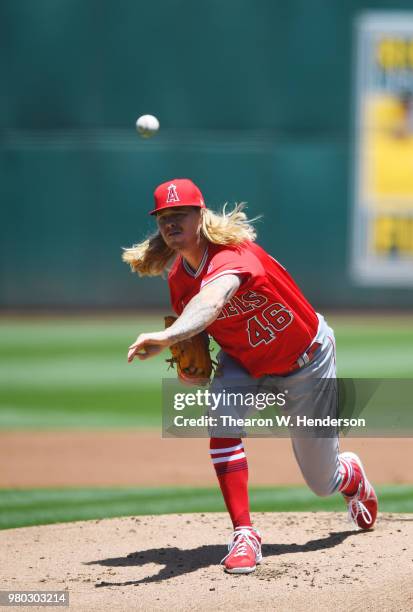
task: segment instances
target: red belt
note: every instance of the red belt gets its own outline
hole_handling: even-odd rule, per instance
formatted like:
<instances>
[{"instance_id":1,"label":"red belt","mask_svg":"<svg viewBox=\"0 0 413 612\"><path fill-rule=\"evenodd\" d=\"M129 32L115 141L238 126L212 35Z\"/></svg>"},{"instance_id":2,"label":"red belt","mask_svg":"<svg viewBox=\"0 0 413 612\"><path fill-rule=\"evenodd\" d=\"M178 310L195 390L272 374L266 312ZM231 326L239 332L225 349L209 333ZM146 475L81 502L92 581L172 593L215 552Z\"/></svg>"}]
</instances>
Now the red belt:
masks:
<instances>
[{"instance_id":1,"label":"red belt","mask_svg":"<svg viewBox=\"0 0 413 612\"><path fill-rule=\"evenodd\" d=\"M314 342L303 354L299 356L297 360L291 367L286 374L289 374L303 367L312 361L313 358L318 349L321 347L321 343Z\"/></svg>"}]
</instances>

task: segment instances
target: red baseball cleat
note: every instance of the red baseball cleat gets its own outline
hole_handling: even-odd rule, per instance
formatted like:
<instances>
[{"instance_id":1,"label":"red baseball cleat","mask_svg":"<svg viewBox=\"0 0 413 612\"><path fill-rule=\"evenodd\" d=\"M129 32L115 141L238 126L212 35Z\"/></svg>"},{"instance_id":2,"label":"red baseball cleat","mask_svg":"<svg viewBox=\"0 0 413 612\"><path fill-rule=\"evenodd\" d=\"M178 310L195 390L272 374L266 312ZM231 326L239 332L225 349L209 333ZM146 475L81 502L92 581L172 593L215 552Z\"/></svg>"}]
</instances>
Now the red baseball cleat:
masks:
<instances>
[{"instance_id":1,"label":"red baseball cleat","mask_svg":"<svg viewBox=\"0 0 413 612\"><path fill-rule=\"evenodd\" d=\"M238 574L244 574L253 572L258 564L262 561L261 546L261 538L259 532L255 529L251 527L237 527L234 532L231 541L228 546L229 552L221 561L224 566L224 570L229 573Z\"/></svg>"},{"instance_id":2,"label":"red baseball cleat","mask_svg":"<svg viewBox=\"0 0 413 612\"><path fill-rule=\"evenodd\" d=\"M376 520L378 508L378 502L376 494L373 487L367 478L361 461L355 453L350 452L346 452L339 455L341 465L343 473L343 481L340 490L348 507L348 511L349 519L357 525L361 529L365 530L372 529Z\"/></svg>"}]
</instances>

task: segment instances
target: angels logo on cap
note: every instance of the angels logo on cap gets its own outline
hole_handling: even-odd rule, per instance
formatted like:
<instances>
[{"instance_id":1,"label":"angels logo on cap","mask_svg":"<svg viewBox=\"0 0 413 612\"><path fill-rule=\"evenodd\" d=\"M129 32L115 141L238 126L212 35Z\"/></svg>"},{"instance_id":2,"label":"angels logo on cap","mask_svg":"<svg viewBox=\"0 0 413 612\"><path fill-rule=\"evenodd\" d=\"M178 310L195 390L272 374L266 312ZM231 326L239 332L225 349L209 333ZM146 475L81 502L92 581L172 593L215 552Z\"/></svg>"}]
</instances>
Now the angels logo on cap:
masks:
<instances>
[{"instance_id":1,"label":"angels logo on cap","mask_svg":"<svg viewBox=\"0 0 413 612\"><path fill-rule=\"evenodd\" d=\"M174 202L178 202L180 201L176 190L176 185L172 184L170 184L168 188L168 192L166 202L169 203Z\"/></svg>"},{"instance_id":2,"label":"angels logo on cap","mask_svg":"<svg viewBox=\"0 0 413 612\"><path fill-rule=\"evenodd\" d=\"M206 208L202 194L198 187L189 179L184 178L182 179L173 179L158 186L154 192L155 208L149 214L153 215L165 208L190 206L200 208Z\"/></svg>"}]
</instances>

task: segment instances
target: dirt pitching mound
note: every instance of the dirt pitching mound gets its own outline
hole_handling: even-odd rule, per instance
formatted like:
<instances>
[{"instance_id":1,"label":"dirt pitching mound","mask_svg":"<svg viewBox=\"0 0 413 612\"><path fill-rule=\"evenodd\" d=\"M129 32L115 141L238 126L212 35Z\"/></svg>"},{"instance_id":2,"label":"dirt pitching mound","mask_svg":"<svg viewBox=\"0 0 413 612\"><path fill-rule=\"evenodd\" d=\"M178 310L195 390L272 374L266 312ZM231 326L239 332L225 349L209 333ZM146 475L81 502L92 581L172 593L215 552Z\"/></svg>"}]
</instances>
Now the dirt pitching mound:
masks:
<instances>
[{"instance_id":1,"label":"dirt pitching mound","mask_svg":"<svg viewBox=\"0 0 413 612\"><path fill-rule=\"evenodd\" d=\"M381 514L374 532L354 531L342 513L256 513L253 518L263 535L263 563L254 574L246 576L225 575L218 563L226 552L225 543L230 535L227 516L223 514L198 514L131 517L7 530L0 532L0 565L2 569L1 590L69 590L70 610L213 610L222 609L245 610L352 610L411 610L413 606L411 586L412 567L413 515Z\"/></svg>"}]
</instances>

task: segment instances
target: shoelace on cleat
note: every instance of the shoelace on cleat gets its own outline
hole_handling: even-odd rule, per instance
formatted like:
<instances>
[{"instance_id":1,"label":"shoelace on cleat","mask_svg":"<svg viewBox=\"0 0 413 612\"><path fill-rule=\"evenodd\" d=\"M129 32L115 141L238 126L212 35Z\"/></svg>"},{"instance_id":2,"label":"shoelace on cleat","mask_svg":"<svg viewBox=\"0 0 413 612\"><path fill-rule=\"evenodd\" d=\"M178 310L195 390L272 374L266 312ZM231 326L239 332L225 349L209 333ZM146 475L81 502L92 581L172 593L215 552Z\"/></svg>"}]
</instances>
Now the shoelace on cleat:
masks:
<instances>
[{"instance_id":1,"label":"shoelace on cleat","mask_svg":"<svg viewBox=\"0 0 413 612\"><path fill-rule=\"evenodd\" d=\"M258 541L253 532L249 529L241 529L235 531L228 545L228 549L229 551L225 557L221 561L221 565L232 553L234 557L239 557L246 556L248 551L248 546L251 547L255 554L257 555L259 551L260 547L259 541Z\"/></svg>"},{"instance_id":2,"label":"shoelace on cleat","mask_svg":"<svg viewBox=\"0 0 413 612\"><path fill-rule=\"evenodd\" d=\"M358 526L357 519L358 516L361 515L366 524L371 524L373 521L372 517L369 511L362 501L359 499L362 487L362 483L360 483L359 489L357 493L352 497L348 498L348 520ZM364 483L366 489L363 497L364 497L367 502L371 492L371 487L369 483Z\"/></svg>"},{"instance_id":3,"label":"shoelace on cleat","mask_svg":"<svg viewBox=\"0 0 413 612\"><path fill-rule=\"evenodd\" d=\"M357 518L360 514L367 525L372 523L372 517L369 511L366 507L360 500L354 499L349 502L348 509L348 515L349 521L353 523L358 526Z\"/></svg>"}]
</instances>

